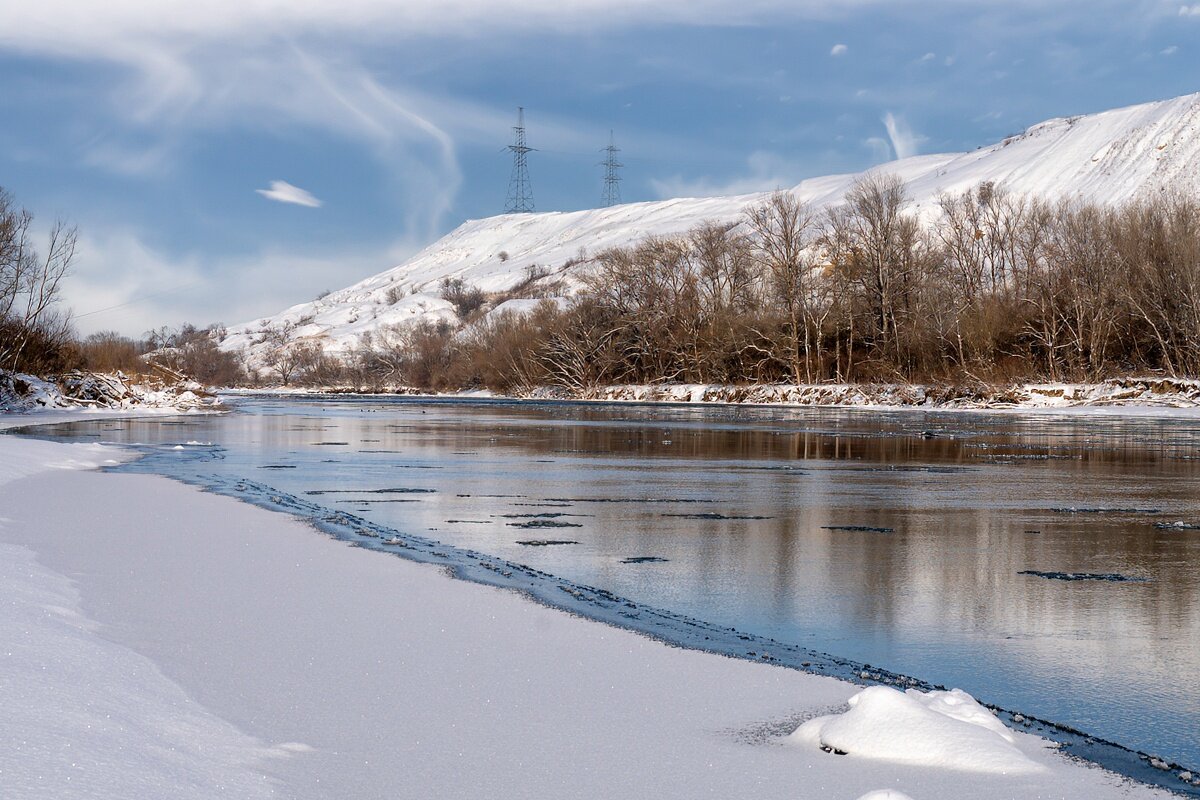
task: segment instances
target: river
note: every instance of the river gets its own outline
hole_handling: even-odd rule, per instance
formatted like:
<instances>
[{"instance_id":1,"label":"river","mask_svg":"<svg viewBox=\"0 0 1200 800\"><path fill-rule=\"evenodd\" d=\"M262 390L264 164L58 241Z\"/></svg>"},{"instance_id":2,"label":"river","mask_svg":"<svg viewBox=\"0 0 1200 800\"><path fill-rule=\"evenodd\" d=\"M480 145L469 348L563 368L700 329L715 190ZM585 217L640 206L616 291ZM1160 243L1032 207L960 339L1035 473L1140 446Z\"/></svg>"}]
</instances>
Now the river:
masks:
<instances>
[{"instance_id":1,"label":"river","mask_svg":"<svg viewBox=\"0 0 1200 800\"><path fill-rule=\"evenodd\" d=\"M646 605L967 691L988 702L1042 717L1180 763L1200 766L1200 528L1200 472L1200 419L1186 418L730 407L623 405L360 398L241 397L230 415L72 423L27 431L39 436L140 445L150 457L122 469L152 470L201 483L245 479L373 523L520 564Z\"/></svg>"}]
</instances>

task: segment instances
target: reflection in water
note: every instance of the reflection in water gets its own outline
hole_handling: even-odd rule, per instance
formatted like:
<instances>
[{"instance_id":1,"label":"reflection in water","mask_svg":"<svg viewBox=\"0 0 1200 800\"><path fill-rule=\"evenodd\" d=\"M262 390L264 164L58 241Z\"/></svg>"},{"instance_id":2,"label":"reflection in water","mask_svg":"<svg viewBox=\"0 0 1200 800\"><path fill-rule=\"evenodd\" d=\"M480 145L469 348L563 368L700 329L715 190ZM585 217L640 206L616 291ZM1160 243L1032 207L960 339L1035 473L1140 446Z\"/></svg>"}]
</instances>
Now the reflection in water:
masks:
<instances>
[{"instance_id":1,"label":"reflection in water","mask_svg":"<svg viewBox=\"0 0 1200 800\"><path fill-rule=\"evenodd\" d=\"M1084 418L835 410L340 400L240 400L241 414L180 420L85 423L57 427L55 435L144 443L213 442L223 458L202 463L181 459L175 469L246 476L381 523L505 558L658 606L966 689L989 701L1035 713L1185 763L1200 764L1200 532L1169 523L1200 524L1198 420ZM1070 573L1120 573L1139 582L1061 581L1020 573L1031 570ZM513 524L537 520L572 524L560 530Z\"/></svg>"}]
</instances>

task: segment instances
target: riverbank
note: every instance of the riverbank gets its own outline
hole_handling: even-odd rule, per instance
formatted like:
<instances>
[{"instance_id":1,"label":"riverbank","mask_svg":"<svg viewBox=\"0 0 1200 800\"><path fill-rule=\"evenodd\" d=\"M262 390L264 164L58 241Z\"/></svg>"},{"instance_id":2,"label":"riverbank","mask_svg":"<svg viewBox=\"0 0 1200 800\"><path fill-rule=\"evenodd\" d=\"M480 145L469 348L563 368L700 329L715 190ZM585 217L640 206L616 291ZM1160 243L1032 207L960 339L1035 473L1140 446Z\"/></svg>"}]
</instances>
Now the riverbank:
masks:
<instances>
[{"instance_id":1,"label":"riverbank","mask_svg":"<svg viewBox=\"0 0 1200 800\"><path fill-rule=\"evenodd\" d=\"M1035 383L1000 386L963 386L908 384L856 384L752 385L744 386L696 384L631 385L602 387L566 392L544 389L536 390L530 396L550 398L564 395L573 399L609 401L775 405L964 410L1055 410L1079 408L1200 408L1200 380L1131 377L1091 384Z\"/></svg>"},{"instance_id":2,"label":"riverbank","mask_svg":"<svg viewBox=\"0 0 1200 800\"><path fill-rule=\"evenodd\" d=\"M98 373L75 371L51 378L45 378L0 370L0 414L14 414L62 409L113 410L130 412L151 410L169 413L222 410L217 397L200 384L160 368L162 374L129 376L122 373Z\"/></svg>"},{"instance_id":3,"label":"riverbank","mask_svg":"<svg viewBox=\"0 0 1200 800\"><path fill-rule=\"evenodd\" d=\"M1031 383L1000 386L964 386L905 384L779 384L733 385L672 383L618 385L569 389L562 387L539 387L505 396L485 390L433 393L404 385L376 391L360 387L337 386L317 387L280 387L224 390L232 394L395 396L482 399L770 406L831 407L898 410L1033 411L1112 413L1117 414L1171 413L1200 408L1200 380L1157 377L1114 378L1098 383Z\"/></svg>"},{"instance_id":4,"label":"riverbank","mask_svg":"<svg viewBox=\"0 0 1200 800\"><path fill-rule=\"evenodd\" d=\"M23 565L1 583L19 626L8 641L47 640L55 657L36 661L47 645L25 650L31 659L6 664L3 685L45 689L13 693L11 731L13 741L42 743L0 755L0 770L28 790L18 797L131 796L137 786L181 786L171 796L210 796L219 784L238 796L339 797L410 796L721 796L855 798L875 788L898 788L914 798L1164 796L1060 756L1043 739L1015 733L1015 746L1037 769L999 776L970 761L951 766L835 755L781 740L806 719L839 710L859 688L832 679L680 649L540 606L516 594L448 578L435 568L364 551L321 536L299 521L151 476L103 474L81 470L118 456L111 448L0 438L0 501L5 563ZM111 722L112 709L134 709Z\"/></svg>"}]
</instances>

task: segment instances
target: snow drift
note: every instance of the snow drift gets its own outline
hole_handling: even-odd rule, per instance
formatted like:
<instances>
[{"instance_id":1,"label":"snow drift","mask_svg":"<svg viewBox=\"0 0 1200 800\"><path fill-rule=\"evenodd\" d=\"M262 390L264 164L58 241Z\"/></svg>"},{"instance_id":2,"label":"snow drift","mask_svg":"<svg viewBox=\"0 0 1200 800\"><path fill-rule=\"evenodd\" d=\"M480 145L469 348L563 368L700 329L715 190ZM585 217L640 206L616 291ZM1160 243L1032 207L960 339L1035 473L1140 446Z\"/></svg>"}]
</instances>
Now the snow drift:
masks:
<instances>
[{"instance_id":1,"label":"snow drift","mask_svg":"<svg viewBox=\"0 0 1200 800\"><path fill-rule=\"evenodd\" d=\"M649 235L679 234L705 221L730 222L738 220L747 206L763 199L764 194L728 197L677 199L566 213L513 214L468 221L403 264L312 302L300 304L276 314L229 328L221 346L228 350L246 347L253 353L263 353L262 331L285 322L296 326L295 335L337 353L352 347L363 333L388 325L457 320L453 305L439 295L442 279L457 279L495 295L499 301L531 298L546 292L546 283L561 283L562 292L574 288L573 272L593 254L612 247L629 245ZM988 180L1011 193L1111 204L1170 190L1194 194L1200 191L1200 93L1091 115L1048 120L993 145L970 152L916 156L881 165L871 171L892 173L905 180L915 212L932 215L939 194L962 192ZM806 179L791 189L799 198L818 208L835 207L864 172Z\"/></svg>"},{"instance_id":2,"label":"snow drift","mask_svg":"<svg viewBox=\"0 0 1200 800\"><path fill-rule=\"evenodd\" d=\"M1042 772L1046 768L1029 758L1015 745L1015 737L996 717L961 690L923 692L913 689L902 692L886 686L872 686L849 698L850 709L843 714L818 717L802 724L788 739L795 743L861 758L948 769L1011 775Z\"/></svg>"}]
</instances>

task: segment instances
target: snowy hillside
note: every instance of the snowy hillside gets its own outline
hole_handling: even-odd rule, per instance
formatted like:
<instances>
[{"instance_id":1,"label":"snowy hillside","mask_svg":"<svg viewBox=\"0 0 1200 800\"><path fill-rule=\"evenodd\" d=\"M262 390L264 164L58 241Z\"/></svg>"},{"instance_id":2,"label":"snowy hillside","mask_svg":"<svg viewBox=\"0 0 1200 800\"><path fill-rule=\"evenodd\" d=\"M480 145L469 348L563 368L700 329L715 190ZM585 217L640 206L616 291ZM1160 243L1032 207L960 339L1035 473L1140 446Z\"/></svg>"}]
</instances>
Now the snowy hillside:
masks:
<instances>
[{"instance_id":1,"label":"snowy hillside","mask_svg":"<svg viewBox=\"0 0 1200 800\"><path fill-rule=\"evenodd\" d=\"M223 349L258 348L263 329L285 323L296 324L296 336L318 342L332 352L352 347L363 333L384 325L456 319L454 307L440 296L440 281L454 277L490 293L511 292L526 283L532 268L550 273L543 281L561 277L570 286L572 267L588 254L636 242L647 235L680 233L704 221L733 221L763 194L731 197L665 200L577 212L506 215L467 222L403 264L313 302L297 305L276 315L229 328ZM1142 194L1171 190L1200 193L1200 93L1086 116L1049 120L991 146L971 152L909 157L873 169L904 178L916 209L928 211L940 193L963 191L989 180L1011 192L1048 198L1071 197L1102 203L1118 203ZM861 174L847 174L807 179L792 189L799 198L819 208L837 205Z\"/></svg>"}]
</instances>

